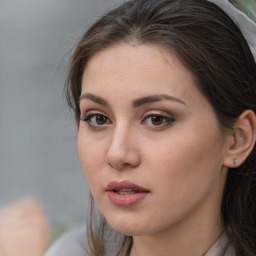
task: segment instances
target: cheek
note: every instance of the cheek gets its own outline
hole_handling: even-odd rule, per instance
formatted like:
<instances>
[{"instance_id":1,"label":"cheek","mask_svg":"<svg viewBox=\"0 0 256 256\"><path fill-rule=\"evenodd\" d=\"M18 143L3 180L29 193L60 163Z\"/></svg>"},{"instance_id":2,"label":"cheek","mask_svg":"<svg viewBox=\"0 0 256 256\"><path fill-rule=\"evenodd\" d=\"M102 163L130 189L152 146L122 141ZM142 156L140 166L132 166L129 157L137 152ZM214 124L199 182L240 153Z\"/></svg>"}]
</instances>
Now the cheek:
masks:
<instances>
[{"instance_id":1,"label":"cheek","mask_svg":"<svg viewBox=\"0 0 256 256\"><path fill-rule=\"evenodd\" d=\"M80 160L83 170L84 173L92 194L95 199L98 199L102 192L102 187L98 185L101 184L103 179L105 178L101 177L102 172L100 171L102 168L102 159L104 159L103 155L101 153L101 147L100 147L94 143L91 143L87 140L81 138L83 137L79 135L78 138L78 151Z\"/></svg>"},{"instance_id":2,"label":"cheek","mask_svg":"<svg viewBox=\"0 0 256 256\"><path fill-rule=\"evenodd\" d=\"M96 181L93 180L97 179L97 174L100 173L96 170L100 170L100 168L104 162L105 157L104 157L102 144L99 145L97 142L89 140L91 139L82 131L79 131L78 138L78 152L81 164L86 177L88 182L90 186Z\"/></svg>"},{"instance_id":3,"label":"cheek","mask_svg":"<svg viewBox=\"0 0 256 256\"><path fill-rule=\"evenodd\" d=\"M179 133L175 133L176 136L167 140L155 150L150 152L149 153L147 167L152 170L152 178L158 186L156 188L156 193L158 190L162 197L165 194L176 196L169 199L174 200L181 205L190 200L192 195L195 199L204 196L218 181L218 172L221 168L221 161L217 162L219 150L216 145L216 140L209 138L204 140L204 136L199 136L193 132L189 133L181 132L179 137ZM159 191L158 188L162 188Z\"/></svg>"},{"instance_id":4,"label":"cheek","mask_svg":"<svg viewBox=\"0 0 256 256\"><path fill-rule=\"evenodd\" d=\"M211 155L212 148L213 144L208 142L206 143L199 137L192 132L185 132L187 133L181 132L168 136L158 143L155 147L146 146L148 156L146 157L150 160L149 166L154 166L154 168L167 170L170 175L178 173L179 174L190 172L191 168L195 167L196 165L201 164L208 161L208 159L205 159L205 156Z\"/></svg>"}]
</instances>

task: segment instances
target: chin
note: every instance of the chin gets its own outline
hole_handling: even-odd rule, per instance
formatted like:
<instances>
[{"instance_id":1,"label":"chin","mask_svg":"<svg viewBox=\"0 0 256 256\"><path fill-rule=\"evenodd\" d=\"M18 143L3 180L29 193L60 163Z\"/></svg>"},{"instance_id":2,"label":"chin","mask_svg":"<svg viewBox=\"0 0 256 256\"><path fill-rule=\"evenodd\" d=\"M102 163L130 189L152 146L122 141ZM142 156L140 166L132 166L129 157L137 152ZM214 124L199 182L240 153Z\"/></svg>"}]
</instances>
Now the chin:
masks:
<instances>
[{"instance_id":1,"label":"chin","mask_svg":"<svg viewBox=\"0 0 256 256\"><path fill-rule=\"evenodd\" d=\"M139 223L135 221L131 221L125 220L126 221L109 220L108 222L111 227L117 232L127 236L137 236L149 234L151 233L151 230L149 226L144 223Z\"/></svg>"}]
</instances>

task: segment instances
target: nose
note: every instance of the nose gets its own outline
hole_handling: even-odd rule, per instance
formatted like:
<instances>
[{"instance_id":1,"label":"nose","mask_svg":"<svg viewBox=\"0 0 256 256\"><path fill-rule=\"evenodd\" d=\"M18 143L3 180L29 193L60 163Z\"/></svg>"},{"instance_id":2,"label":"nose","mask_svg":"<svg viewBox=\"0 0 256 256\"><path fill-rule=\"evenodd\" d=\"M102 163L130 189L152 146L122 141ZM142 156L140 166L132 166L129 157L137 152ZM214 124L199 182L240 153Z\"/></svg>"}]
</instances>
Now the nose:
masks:
<instances>
[{"instance_id":1,"label":"nose","mask_svg":"<svg viewBox=\"0 0 256 256\"><path fill-rule=\"evenodd\" d=\"M117 170L129 169L130 168L137 167L140 163L140 157L139 153L138 146L135 136L132 133L131 129L126 128L122 128L121 126L119 127L115 127L117 128L113 131L106 156L106 160L109 166Z\"/></svg>"}]
</instances>

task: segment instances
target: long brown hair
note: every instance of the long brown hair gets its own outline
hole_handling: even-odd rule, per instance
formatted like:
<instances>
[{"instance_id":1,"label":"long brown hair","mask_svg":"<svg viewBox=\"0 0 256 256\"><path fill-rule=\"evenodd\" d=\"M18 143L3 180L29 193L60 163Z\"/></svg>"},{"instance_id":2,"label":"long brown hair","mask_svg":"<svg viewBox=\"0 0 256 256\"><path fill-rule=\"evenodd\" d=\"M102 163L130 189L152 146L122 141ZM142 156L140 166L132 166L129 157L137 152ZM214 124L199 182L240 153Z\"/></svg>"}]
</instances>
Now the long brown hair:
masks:
<instances>
[{"instance_id":1,"label":"long brown hair","mask_svg":"<svg viewBox=\"0 0 256 256\"><path fill-rule=\"evenodd\" d=\"M205 0L133 0L125 2L119 7L108 13L91 26L81 39L72 57L66 84L66 90L67 100L70 106L74 110L76 119L79 126L80 111L78 99L81 93L81 81L85 66L91 56L103 49L115 44L122 42L130 44L150 44L161 45L176 55L179 59L193 74L196 80L198 88L205 96L213 107L220 125L223 131L232 129L238 117L244 110L251 109L256 113L256 64L248 45L237 25L217 6ZM221 212L229 235L237 256L256 256L256 150L255 145L253 150L245 162L240 167L229 170L223 195ZM102 256L107 255L105 231L110 229L102 216L99 227L95 228L92 218L95 214L91 212L88 227L88 236L90 256ZM129 255L132 242L132 237L122 236L119 249L116 255Z\"/></svg>"}]
</instances>

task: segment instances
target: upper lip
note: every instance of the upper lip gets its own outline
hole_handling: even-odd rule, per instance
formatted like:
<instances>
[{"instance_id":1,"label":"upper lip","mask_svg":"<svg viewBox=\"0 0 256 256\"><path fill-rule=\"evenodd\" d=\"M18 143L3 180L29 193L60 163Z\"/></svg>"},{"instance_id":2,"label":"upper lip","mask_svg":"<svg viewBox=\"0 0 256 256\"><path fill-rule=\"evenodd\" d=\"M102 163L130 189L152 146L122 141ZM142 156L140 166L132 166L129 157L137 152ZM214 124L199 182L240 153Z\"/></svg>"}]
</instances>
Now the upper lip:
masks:
<instances>
[{"instance_id":1,"label":"upper lip","mask_svg":"<svg viewBox=\"0 0 256 256\"><path fill-rule=\"evenodd\" d=\"M109 191L125 189L130 189L139 191L148 192L149 192L149 190L140 186L137 185L129 181L122 181L120 182L116 181L112 181L108 183L106 190Z\"/></svg>"}]
</instances>

